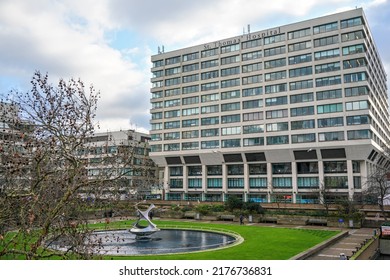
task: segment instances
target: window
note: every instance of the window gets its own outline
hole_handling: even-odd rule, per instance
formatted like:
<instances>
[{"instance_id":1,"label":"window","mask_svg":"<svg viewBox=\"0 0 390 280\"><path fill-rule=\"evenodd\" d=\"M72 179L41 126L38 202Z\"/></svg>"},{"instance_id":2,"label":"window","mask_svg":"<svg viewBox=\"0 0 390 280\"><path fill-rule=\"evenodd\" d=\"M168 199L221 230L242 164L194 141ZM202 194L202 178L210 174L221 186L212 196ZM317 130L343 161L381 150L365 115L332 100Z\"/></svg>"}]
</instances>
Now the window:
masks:
<instances>
[{"instance_id":1,"label":"window","mask_svg":"<svg viewBox=\"0 0 390 280\"><path fill-rule=\"evenodd\" d=\"M199 113L199 108L197 107L194 108L182 109L182 116L198 115Z\"/></svg>"},{"instance_id":2,"label":"window","mask_svg":"<svg viewBox=\"0 0 390 280\"><path fill-rule=\"evenodd\" d=\"M342 97L342 93L341 89L337 89L335 90L319 91L316 93L317 97L317 100L322 100L333 99L340 98Z\"/></svg>"},{"instance_id":3,"label":"window","mask_svg":"<svg viewBox=\"0 0 390 280\"><path fill-rule=\"evenodd\" d=\"M288 110L286 109L282 109L280 110L267 111L266 114L266 119L282 118L287 117L288 117Z\"/></svg>"},{"instance_id":4,"label":"window","mask_svg":"<svg viewBox=\"0 0 390 280\"><path fill-rule=\"evenodd\" d=\"M163 126L162 127L162 123L152 123L151 126L151 130L161 130Z\"/></svg>"},{"instance_id":5,"label":"window","mask_svg":"<svg viewBox=\"0 0 390 280\"><path fill-rule=\"evenodd\" d=\"M201 149L212 149L219 148L219 140L212 140L210 141L202 141L201 144Z\"/></svg>"},{"instance_id":6,"label":"window","mask_svg":"<svg viewBox=\"0 0 390 280\"><path fill-rule=\"evenodd\" d=\"M257 137L253 138L244 138L244 147L253 146L264 146L264 137Z\"/></svg>"},{"instance_id":7,"label":"window","mask_svg":"<svg viewBox=\"0 0 390 280\"><path fill-rule=\"evenodd\" d=\"M331 127L343 126L344 125L343 121L343 117L334 117L332 118L328 118L318 119L318 128Z\"/></svg>"},{"instance_id":8,"label":"window","mask_svg":"<svg viewBox=\"0 0 390 280\"><path fill-rule=\"evenodd\" d=\"M235 127L225 127L221 128L221 135L234 135L241 134L241 126L237 126Z\"/></svg>"},{"instance_id":9,"label":"window","mask_svg":"<svg viewBox=\"0 0 390 280\"><path fill-rule=\"evenodd\" d=\"M222 178L207 178L207 188L222 188Z\"/></svg>"},{"instance_id":10,"label":"window","mask_svg":"<svg viewBox=\"0 0 390 280\"><path fill-rule=\"evenodd\" d=\"M207 129L201 130L201 136L204 137L210 137L219 136L219 128L214 128L216 129Z\"/></svg>"},{"instance_id":11,"label":"window","mask_svg":"<svg viewBox=\"0 0 390 280\"><path fill-rule=\"evenodd\" d=\"M313 80L303 80L305 81L290 82L289 84L290 90L296 90L308 88L313 88Z\"/></svg>"},{"instance_id":12,"label":"window","mask_svg":"<svg viewBox=\"0 0 390 280\"><path fill-rule=\"evenodd\" d=\"M242 104L242 109L248 109L259 108L263 107L263 100L261 99L258 99L256 100L243 101Z\"/></svg>"},{"instance_id":13,"label":"window","mask_svg":"<svg viewBox=\"0 0 390 280\"><path fill-rule=\"evenodd\" d=\"M343 65L344 69L348 69L362 67L367 66L367 63L365 58L358 58L354 59L346 60L343 61Z\"/></svg>"},{"instance_id":14,"label":"window","mask_svg":"<svg viewBox=\"0 0 390 280\"><path fill-rule=\"evenodd\" d=\"M242 92L242 97L244 97L260 95L263 93L263 87L254 87L256 88L251 88L243 89Z\"/></svg>"},{"instance_id":15,"label":"window","mask_svg":"<svg viewBox=\"0 0 390 280\"><path fill-rule=\"evenodd\" d=\"M244 188L244 179L242 178L228 178L228 188Z\"/></svg>"},{"instance_id":16,"label":"window","mask_svg":"<svg viewBox=\"0 0 390 280\"><path fill-rule=\"evenodd\" d=\"M280 97L267 98L265 99L266 103L266 106L274 106L288 104L288 101L287 96L282 96Z\"/></svg>"},{"instance_id":17,"label":"window","mask_svg":"<svg viewBox=\"0 0 390 280\"><path fill-rule=\"evenodd\" d=\"M314 97L313 93L302 93L304 94L300 94L292 95L290 97L290 102L291 104L298 103L309 102L314 101Z\"/></svg>"},{"instance_id":18,"label":"window","mask_svg":"<svg viewBox=\"0 0 390 280\"><path fill-rule=\"evenodd\" d=\"M357 130L347 131L347 136L348 140L368 139L371 139L371 131L367 129L363 130Z\"/></svg>"},{"instance_id":19,"label":"window","mask_svg":"<svg viewBox=\"0 0 390 280\"><path fill-rule=\"evenodd\" d=\"M188 181L188 187L191 188L202 188L202 179L196 178L189 178Z\"/></svg>"},{"instance_id":20,"label":"window","mask_svg":"<svg viewBox=\"0 0 390 280\"><path fill-rule=\"evenodd\" d=\"M165 59L165 65L176 64L176 63L180 63L181 59L181 57L179 56L175 56L177 57L173 57Z\"/></svg>"},{"instance_id":21,"label":"window","mask_svg":"<svg viewBox=\"0 0 390 280\"><path fill-rule=\"evenodd\" d=\"M318 135L318 139L320 142L331 141L340 141L344 140L344 131L340 131L336 132L331 132L319 133Z\"/></svg>"},{"instance_id":22,"label":"window","mask_svg":"<svg viewBox=\"0 0 390 280\"><path fill-rule=\"evenodd\" d=\"M246 61L251 60L258 59L262 57L262 51L255 51L253 52L242 54L242 61Z\"/></svg>"},{"instance_id":23,"label":"window","mask_svg":"<svg viewBox=\"0 0 390 280\"><path fill-rule=\"evenodd\" d=\"M345 28L347 28L355 26L362 25L363 23L362 17L357 17L355 18L344 20L341 21L341 25L340 23L342 29Z\"/></svg>"},{"instance_id":24,"label":"window","mask_svg":"<svg viewBox=\"0 0 390 280\"><path fill-rule=\"evenodd\" d=\"M195 85L191 86L183 87L182 90L183 94L187 94L197 92L199 91L199 87L198 85Z\"/></svg>"},{"instance_id":25,"label":"window","mask_svg":"<svg viewBox=\"0 0 390 280\"><path fill-rule=\"evenodd\" d=\"M178 143L173 143L171 144L164 144L164 151L179 151L180 149L180 144Z\"/></svg>"},{"instance_id":26,"label":"window","mask_svg":"<svg viewBox=\"0 0 390 280\"><path fill-rule=\"evenodd\" d=\"M358 73L344 74L344 82L347 83L352 83L356 82L363 81L367 80L367 74L364 72L360 72Z\"/></svg>"},{"instance_id":27,"label":"window","mask_svg":"<svg viewBox=\"0 0 390 280\"><path fill-rule=\"evenodd\" d=\"M245 134L260 133L264 132L264 124L258 124L254 125L251 125L243 126L243 134Z\"/></svg>"},{"instance_id":28,"label":"window","mask_svg":"<svg viewBox=\"0 0 390 280\"><path fill-rule=\"evenodd\" d=\"M317 39L314 40L314 47L319 47L328 45L335 44L339 42L339 38L338 35L333 35L335 36L325 37L324 37Z\"/></svg>"},{"instance_id":29,"label":"window","mask_svg":"<svg viewBox=\"0 0 390 280\"><path fill-rule=\"evenodd\" d=\"M248 41L242 43L242 49L246 49L255 47L260 46L261 46L262 42L262 39L261 38L257 39Z\"/></svg>"},{"instance_id":30,"label":"window","mask_svg":"<svg viewBox=\"0 0 390 280\"><path fill-rule=\"evenodd\" d=\"M345 97L356 96L364 95L368 95L369 91L368 87L364 86L360 86L358 87L346 88L345 91Z\"/></svg>"},{"instance_id":31,"label":"window","mask_svg":"<svg viewBox=\"0 0 390 280\"><path fill-rule=\"evenodd\" d=\"M245 65L242 66L242 72L244 73L248 73L260 70L262 70L262 63L260 62L258 63L257 63ZM239 74L239 69L238 72Z\"/></svg>"},{"instance_id":32,"label":"window","mask_svg":"<svg viewBox=\"0 0 390 280\"><path fill-rule=\"evenodd\" d=\"M312 60L312 54L310 53L308 54L299 55L295 56L289 57L289 65L299 64L300 63L311 62Z\"/></svg>"},{"instance_id":33,"label":"window","mask_svg":"<svg viewBox=\"0 0 390 280\"><path fill-rule=\"evenodd\" d=\"M297 182L298 189L299 188L319 188L319 178L317 177L298 177Z\"/></svg>"},{"instance_id":34,"label":"window","mask_svg":"<svg viewBox=\"0 0 390 280\"><path fill-rule=\"evenodd\" d=\"M252 175L266 175L267 173L267 164L265 163L260 163L258 164L250 164L249 167L249 174Z\"/></svg>"},{"instance_id":35,"label":"window","mask_svg":"<svg viewBox=\"0 0 390 280\"><path fill-rule=\"evenodd\" d=\"M222 92L221 95L221 100L231 99L235 98L239 98L240 96L240 92L239 90L235 90L235 91Z\"/></svg>"},{"instance_id":36,"label":"window","mask_svg":"<svg viewBox=\"0 0 390 280\"><path fill-rule=\"evenodd\" d=\"M209 79L218 78L219 76L219 71L217 70L213 71L212 71L201 73L201 80L205 80ZM184 76L183 79L184 81Z\"/></svg>"},{"instance_id":37,"label":"window","mask_svg":"<svg viewBox=\"0 0 390 280\"><path fill-rule=\"evenodd\" d=\"M331 188L344 189L348 189L348 177L346 176L333 176L331 177L327 176L325 177L324 178L324 183L326 188Z\"/></svg>"},{"instance_id":38,"label":"window","mask_svg":"<svg viewBox=\"0 0 390 280\"><path fill-rule=\"evenodd\" d=\"M198 126L199 124L199 120L197 119L190 119L188 120L183 120L182 123L182 127L189 127Z\"/></svg>"},{"instance_id":39,"label":"window","mask_svg":"<svg viewBox=\"0 0 390 280\"><path fill-rule=\"evenodd\" d=\"M360 53L362 53L366 51L364 44L359 44L357 45L356 45L345 47L342 48L342 52L344 56L349 55Z\"/></svg>"},{"instance_id":40,"label":"window","mask_svg":"<svg viewBox=\"0 0 390 280\"><path fill-rule=\"evenodd\" d=\"M252 188L266 188L267 186L267 178L249 178L249 187Z\"/></svg>"},{"instance_id":41,"label":"window","mask_svg":"<svg viewBox=\"0 0 390 280\"><path fill-rule=\"evenodd\" d=\"M194 60L199 58L199 53L197 52L193 53L183 55L183 59L184 63L186 61Z\"/></svg>"},{"instance_id":42,"label":"window","mask_svg":"<svg viewBox=\"0 0 390 280\"><path fill-rule=\"evenodd\" d=\"M279 59L267 61L264 62L264 68L267 69L275 68L280 67L286 66L286 58L283 58Z\"/></svg>"},{"instance_id":43,"label":"window","mask_svg":"<svg viewBox=\"0 0 390 280\"><path fill-rule=\"evenodd\" d=\"M265 93L267 94L274 93L283 92L287 91L287 84L285 83L281 84L271 85L265 87Z\"/></svg>"},{"instance_id":44,"label":"window","mask_svg":"<svg viewBox=\"0 0 390 280\"><path fill-rule=\"evenodd\" d=\"M201 52L201 56L202 58L207 57L213 56L216 55L220 54L219 53L219 49L217 48L213 48L215 49L210 49L204 50Z\"/></svg>"},{"instance_id":45,"label":"window","mask_svg":"<svg viewBox=\"0 0 390 280\"><path fill-rule=\"evenodd\" d=\"M153 71L152 73L152 77L155 78L159 78L163 76L164 76L163 71L164 70L160 70L156 71Z\"/></svg>"},{"instance_id":46,"label":"window","mask_svg":"<svg viewBox=\"0 0 390 280\"><path fill-rule=\"evenodd\" d=\"M343 104L341 103L337 103L333 104L319 105L317 107L317 113L320 114L328 113L341 112L343 111Z\"/></svg>"},{"instance_id":47,"label":"window","mask_svg":"<svg viewBox=\"0 0 390 280\"><path fill-rule=\"evenodd\" d=\"M356 116L347 116L347 124L348 126L353 125L370 124L371 122L370 117L367 115L358 115Z\"/></svg>"},{"instance_id":48,"label":"window","mask_svg":"<svg viewBox=\"0 0 390 280\"><path fill-rule=\"evenodd\" d=\"M306 106L308 107L304 107L292 108L290 110L290 116L293 117L299 116L314 115L314 106Z\"/></svg>"},{"instance_id":49,"label":"window","mask_svg":"<svg viewBox=\"0 0 390 280\"><path fill-rule=\"evenodd\" d=\"M267 132L283 131L287 131L288 129L288 122L281 122L279 123L275 123L267 124L266 127Z\"/></svg>"},{"instance_id":50,"label":"window","mask_svg":"<svg viewBox=\"0 0 390 280\"><path fill-rule=\"evenodd\" d=\"M342 34L341 37L342 42L352 41L355 40L364 39L365 37L364 32L361 30L357 31L355 31L347 33Z\"/></svg>"},{"instance_id":51,"label":"window","mask_svg":"<svg viewBox=\"0 0 390 280\"><path fill-rule=\"evenodd\" d=\"M281 136L271 136L267 137L267 145L276 145L285 144L289 144L289 136L287 135L283 135Z\"/></svg>"},{"instance_id":52,"label":"window","mask_svg":"<svg viewBox=\"0 0 390 280\"><path fill-rule=\"evenodd\" d=\"M266 57L276 55L282 54L286 53L286 48L285 46L281 46L279 47L278 47L267 49L264 50L264 56Z\"/></svg>"},{"instance_id":53,"label":"window","mask_svg":"<svg viewBox=\"0 0 390 280\"><path fill-rule=\"evenodd\" d=\"M273 36L267 37L264 38L264 45L272 44L275 43L279 42L284 41L286 36L285 36L284 32L283 34L278 34Z\"/></svg>"},{"instance_id":54,"label":"window","mask_svg":"<svg viewBox=\"0 0 390 280\"><path fill-rule=\"evenodd\" d=\"M202 118L201 120L201 124L202 126L213 125L219 124L219 117L211 117L207 118Z\"/></svg>"},{"instance_id":55,"label":"window","mask_svg":"<svg viewBox=\"0 0 390 280\"><path fill-rule=\"evenodd\" d=\"M238 55L234 55L236 56L232 56L221 58L221 65L223 65L239 62L240 60L240 56Z\"/></svg>"},{"instance_id":56,"label":"window","mask_svg":"<svg viewBox=\"0 0 390 280\"><path fill-rule=\"evenodd\" d=\"M288 33L288 38L289 40L296 39L308 36L312 35L311 34L311 28L300 29L302 30L293 31Z\"/></svg>"},{"instance_id":57,"label":"window","mask_svg":"<svg viewBox=\"0 0 390 280\"><path fill-rule=\"evenodd\" d=\"M272 166L272 174L292 174L291 163L273 163Z\"/></svg>"},{"instance_id":58,"label":"window","mask_svg":"<svg viewBox=\"0 0 390 280\"><path fill-rule=\"evenodd\" d=\"M231 44L233 45L222 46L221 49L221 54L237 51L240 49L240 44Z\"/></svg>"},{"instance_id":59,"label":"window","mask_svg":"<svg viewBox=\"0 0 390 280\"><path fill-rule=\"evenodd\" d=\"M152 99L157 99L163 97L163 92L161 91L155 91L157 92L152 92Z\"/></svg>"},{"instance_id":60,"label":"window","mask_svg":"<svg viewBox=\"0 0 390 280\"><path fill-rule=\"evenodd\" d=\"M182 100L182 104L185 105L195 104L199 103L199 98L198 96L194 96L194 97L183 98Z\"/></svg>"},{"instance_id":61,"label":"window","mask_svg":"<svg viewBox=\"0 0 390 280\"><path fill-rule=\"evenodd\" d=\"M221 81L221 88L225 88L230 87L240 86L240 80L238 77L237 79L233 79Z\"/></svg>"},{"instance_id":62,"label":"window","mask_svg":"<svg viewBox=\"0 0 390 280\"><path fill-rule=\"evenodd\" d=\"M217 93L213 94L211 94L203 95L201 97L201 102L203 103L207 102L211 102L218 101L219 99L219 94Z\"/></svg>"},{"instance_id":63,"label":"window","mask_svg":"<svg viewBox=\"0 0 390 280\"><path fill-rule=\"evenodd\" d=\"M176 67L174 68L170 68L165 70L165 75L168 76L178 74L182 71L180 71L181 69L180 67Z\"/></svg>"},{"instance_id":64,"label":"window","mask_svg":"<svg viewBox=\"0 0 390 280\"><path fill-rule=\"evenodd\" d=\"M180 139L180 132L172 132L168 133L164 133L164 140L169 140Z\"/></svg>"},{"instance_id":65,"label":"window","mask_svg":"<svg viewBox=\"0 0 390 280\"><path fill-rule=\"evenodd\" d=\"M222 175L222 166L220 165L210 165L212 166L207 166L207 175L215 176L218 175Z\"/></svg>"},{"instance_id":66,"label":"window","mask_svg":"<svg viewBox=\"0 0 390 280\"><path fill-rule=\"evenodd\" d=\"M199 137L199 131L197 130L192 130L190 131L183 131L182 134L182 139L186 139L197 138Z\"/></svg>"},{"instance_id":67,"label":"window","mask_svg":"<svg viewBox=\"0 0 390 280\"><path fill-rule=\"evenodd\" d=\"M261 83L263 79L262 80L262 75L260 74L261 75L256 75L247 77L243 77L242 80L242 84L245 85L257 83Z\"/></svg>"},{"instance_id":68,"label":"window","mask_svg":"<svg viewBox=\"0 0 390 280\"><path fill-rule=\"evenodd\" d=\"M315 60L321 60L330 58L337 57L340 55L340 50L338 49L334 49L330 50L328 50L316 52L315 51L314 56Z\"/></svg>"},{"instance_id":69,"label":"window","mask_svg":"<svg viewBox=\"0 0 390 280\"><path fill-rule=\"evenodd\" d=\"M275 188L291 188L292 186L292 178L290 177L283 177L279 178L272 178L272 186Z\"/></svg>"},{"instance_id":70,"label":"window","mask_svg":"<svg viewBox=\"0 0 390 280\"><path fill-rule=\"evenodd\" d=\"M156 112L158 113L153 113L151 114L152 120L158 119L162 119L162 112Z\"/></svg>"},{"instance_id":71,"label":"window","mask_svg":"<svg viewBox=\"0 0 390 280\"><path fill-rule=\"evenodd\" d=\"M338 30L338 22L331 22L333 23L329 23L313 27L313 34L318 34L332 31L337 30Z\"/></svg>"},{"instance_id":72,"label":"window","mask_svg":"<svg viewBox=\"0 0 390 280\"><path fill-rule=\"evenodd\" d=\"M297 162L297 173L300 174L309 174L318 173L318 162Z\"/></svg>"},{"instance_id":73,"label":"window","mask_svg":"<svg viewBox=\"0 0 390 280\"><path fill-rule=\"evenodd\" d=\"M221 110L222 112L229 111L240 110L240 102L234 102L236 103L231 103L221 104Z\"/></svg>"},{"instance_id":74,"label":"window","mask_svg":"<svg viewBox=\"0 0 390 280\"><path fill-rule=\"evenodd\" d=\"M236 115L231 115L221 116L221 123L229 123L240 122L240 118L241 118L240 114L234 114Z\"/></svg>"},{"instance_id":75,"label":"window","mask_svg":"<svg viewBox=\"0 0 390 280\"><path fill-rule=\"evenodd\" d=\"M199 63L195 63L193 64L185 65L182 67L182 71L185 72L189 72L199 70Z\"/></svg>"},{"instance_id":76,"label":"window","mask_svg":"<svg viewBox=\"0 0 390 280\"><path fill-rule=\"evenodd\" d=\"M314 142L316 141L315 134L316 133L311 133L307 134L302 134L292 135L291 137L291 141L294 145L294 143L299 143Z\"/></svg>"},{"instance_id":77,"label":"window","mask_svg":"<svg viewBox=\"0 0 390 280\"><path fill-rule=\"evenodd\" d=\"M183 167L181 166L175 166L173 167L169 167L169 175L172 176L183 176Z\"/></svg>"},{"instance_id":78,"label":"window","mask_svg":"<svg viewBox=\"0 0 390 280\"><path fill-rule=\"evenodd\" d=\"M169 129L180 128L180 121L173 121L171 122L165 122L164 125L164 129Z\"/></svg>"},{"instance_id":79,"label":"window","mask_svg":"<svg viewBox=\"0 0 390 280\"><path fill-rule=\"evenodd\" d=\"M201 62L201 69L204 69L218 66L219 64L219 60L217 59L213 59L215 60L210 60Z\"/></svg>"},{"instance_id":80,"label":"window","mask_svg":"<svg viewBox=\"0 0 390 280\"><path fill-rule=\"evenodd\" d=\"M235 67L223 69L221 69L221 77L223 77L233 75L240 74L240 67L238 66ZM244 73L244 69L243 67L243 71ZM261 66L261 63L260 64Z\"/></svg>"},{"instance_id":81,"label":"window","mask_svg":"<svg viewBox=\"0 0 390 280\"><path fill-rule=\"evenodd\" d=\"M279 72L274 72L265 74L265 81L272 81L281 79L285 79L287 74L286 75L286 71L277 71Z\"/></svg>"},{"instance_id":82,"label":"window","mask_svg":"<svg viewBox=\"0 0 390 280\"><path fill-rule=\"evenodd\" d=\"M332 77L317 78L316 81L316 87L320 87L334 85L341 84L341 76L330 76Z\"/></svg>"},{"instance_id":83,"label":"window","mask_svg":"<svg viewBox=\"0 0 390 280\"><path fill-rule=\"evenodd\" d=\"M219 105L211 105L209 106L202 106L201 109L201 114L206 114L219 112Z\"/></svg>"},{"instance_id":84,"label":"window","mask_svg":"<svg viewBox=\"0 0 390 280\"><path fill-rule=\"evenodd\" d=\"M332 62L334 63L330 63L318 65L315 66L315 72L316 74L330 72L336 71L340 70L340 62Z\"/></svg>"},{"instance_id":85,"label":"window","mask_svg":"<svg viewBox=\"0 0 390 280\"><path fill-rule=\"evenodd\" d=\"M186 142L182 143L182 150L195 150L199 149L199 142Z\"/></svg>"},{"instance_id":86,"label":"window","mask_svg":"<svg viewBox=\"0 0 390 280\"><path fill-rule=\"evenodd\" d=\"M167 118L180 117L180 110L173 110L171 111L165 111L164 113L164 117Z\"/></svg>"},{"instance_id":87,"label":"window","mask_svg":"<svg viewBox=\"0 0 390 280\"><path fill-rule=\"evenodd\" d=\"M219 82L213 82L209 83L203 84L201 86L201 91L206 91L210 90L219 89Z\"/></svg>"},{"instance_id":88,"label":"window","mask_svg":"<svg viewBox=\"0 0 390 280\"><path fill-rule=\"evenodd\" d=\"M292 69L289 70L289 76L290 78L297 77L301 76L310 75L313 73L312 68L312 66L307 66L309 67L305 67Z\"/></svg>"},{"instance_id":89,"label":"window","mask_svg":"<svg viewBox=\"0 0 390 280\"><path fill-rule=\"evenodd\" d=\"M241 140L239 139L228 139L226 140L222 140L221 143L222 148L228 148L237 147L241 147Z\"/></svg>"},{"instance_id":90,"label":"window","mask_svg":"<svg viewBox=\"0 0 390 280\"><path fill-rule=\"evenodd\" d=\"M345 103L346 109L348 111L358 110L362 110L369 109L369 102L367 100L363 100L361 101L349 102Z\"/></svg>"},{"instance_id":91,"label":"window","mask_svg":"<svg viewBox=\"0 0 390 280\"><path fill-rule=\"evenodd\" d=\"M292 121L291 124L291 130L308 129L315 128L315 124L314 120L303 120L299 121Z\"/></svg>"},{"instance_id":92,"label":"window","mask_svg":"<svg viewBox=\"0 0 390 280\"><path fill-rule=\"evenodd\" d=\"M291 52L298 51L306 49L310 49L312 46L312 45L311 41L304 41L306 42L301 42L288 45L288 51Z\"/></svg>"},{"instance_id":93,"label":"window","mask_svg":"<svg viewBox=\"0 0 390 280\"><path fill-rule=\"evenodd\" d=\"M164 107L166 108L171 107L180 106L181 100L179 99L171 99L173 100L168 100L164 102Z\"/></svg>"},{"instance_id":94,"label":"window","mask_svg":"<svg viewBox=\"0 0 390 280\"><path fill-rule=\"evenodd\" d=\"M157 61L153 61L153 68L158 67L164 66L164 64L163 60L159 60Z\"/></svg>"},{"instance_id":95,"label":"window","mask_svg":"<svg viewBox=\"0 0 390 280\"><path fill-rule=\"evenodd\" d=\"M250 121L259 120L263 120L263 112L255 112L251 113L244 113L243 116L243 121Z\"/></svg>"},{"instance_id":96,"label":"window","mask_svg":"<svg viewBox=\"0 0 390 280\"><path fill-rule=\"evenodd\" d=\"M178 95L180 95L180 88L175 88L173 89L165 90L165 97L173 96Z\"/></svg>"},{"instance_id":97,"label":"window","mask_svg":"<svg viewBox=\"0 0 390 280\"><path fill-rule=\"evenodd\" d=\"M165 86L168 86L177 85L181 83L181 78L179 77L176 78L168 79L165 80Z\"/></svg>"}]
</instances>

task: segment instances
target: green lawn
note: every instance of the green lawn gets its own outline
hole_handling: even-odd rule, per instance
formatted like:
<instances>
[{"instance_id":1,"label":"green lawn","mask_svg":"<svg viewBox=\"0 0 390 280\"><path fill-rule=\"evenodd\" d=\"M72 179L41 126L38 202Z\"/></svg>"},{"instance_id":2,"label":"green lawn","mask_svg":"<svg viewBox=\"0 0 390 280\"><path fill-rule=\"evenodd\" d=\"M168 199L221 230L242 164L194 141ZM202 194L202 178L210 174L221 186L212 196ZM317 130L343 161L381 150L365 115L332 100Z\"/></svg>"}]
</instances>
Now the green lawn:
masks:
<instances>
[{"instance_id":1,"label":"green lawn","mask_svg":"<svg viewBox=\"0 0 390 280\"><path fill-rule=\"evenodd\" d=\"M273 227L254 225L247 225L243 226L232 224L216 224L187 221L165 221L155 220L156 226L165 227L171 226L174 227L205 227L209 228L233 231L237 233L244 238L244 242L239 245L219 250L180 254L144 256L130 257L132 256L121 257L113 256L106 259L163 260L286 260L326 240L339 233L339 231L303 229ZM109 228L130 228L133 221L123 221L119 222L114 222L109 225ZM101 228L103 224L97 224L93 227Z\"/></svg>"}]
</instances>

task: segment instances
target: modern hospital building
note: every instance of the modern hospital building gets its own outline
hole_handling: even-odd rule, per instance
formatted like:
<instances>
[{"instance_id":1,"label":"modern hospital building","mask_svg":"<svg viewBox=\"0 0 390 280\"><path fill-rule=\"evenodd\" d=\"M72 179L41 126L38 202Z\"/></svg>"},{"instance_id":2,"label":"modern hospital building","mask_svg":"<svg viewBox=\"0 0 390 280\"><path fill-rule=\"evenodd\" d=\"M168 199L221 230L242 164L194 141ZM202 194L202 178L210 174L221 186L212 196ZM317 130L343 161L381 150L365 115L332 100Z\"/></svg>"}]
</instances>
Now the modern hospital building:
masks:
<instances>
[{"instance_id":1,"label":"modern hospital building","mask_svg":"<svg viewBox=\"0 0 390 280\"><path fill-rule=\"evenodd\" d=\"M363 11L361 8L291 24L262 30L168 52L162 52L152 56L151 121L151 158L162 168L165 200L225 201L232 194L245 201L268 202L321 203L325 193L329 200L340 198L361 199L362 191L367 187L367 178L377 165L387 168L390 164L386 153L389 143L389 115L386 74Z\"/></svg>"}]
</instances>

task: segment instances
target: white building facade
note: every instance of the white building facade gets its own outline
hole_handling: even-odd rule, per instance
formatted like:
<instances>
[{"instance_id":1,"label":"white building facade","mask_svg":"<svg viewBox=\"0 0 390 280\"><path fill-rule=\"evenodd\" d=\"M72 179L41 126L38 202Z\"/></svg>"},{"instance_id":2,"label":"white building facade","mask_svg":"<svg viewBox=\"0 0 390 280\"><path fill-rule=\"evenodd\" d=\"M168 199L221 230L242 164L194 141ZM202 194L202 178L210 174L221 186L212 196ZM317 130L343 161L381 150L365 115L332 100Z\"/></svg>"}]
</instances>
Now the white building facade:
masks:
<instances>
[{"instance_id":1,"label":"white building facade","mask_svg":"<svg viewBox=\"0 0 390 280\"><path fill-rule=\"evenodd\" d=\"M151 121L151 157L164 171L165 199L177 200L224 201L232 194L246 201L267 202L322 203L325 195L328 200L340 198L358 199L366 186L366 178L377 164L386 167L390 164L384 155L389 143L389 120L386 75L362 9L349 11L186 48L152 56Z\"/></svg>"}]
</instances>

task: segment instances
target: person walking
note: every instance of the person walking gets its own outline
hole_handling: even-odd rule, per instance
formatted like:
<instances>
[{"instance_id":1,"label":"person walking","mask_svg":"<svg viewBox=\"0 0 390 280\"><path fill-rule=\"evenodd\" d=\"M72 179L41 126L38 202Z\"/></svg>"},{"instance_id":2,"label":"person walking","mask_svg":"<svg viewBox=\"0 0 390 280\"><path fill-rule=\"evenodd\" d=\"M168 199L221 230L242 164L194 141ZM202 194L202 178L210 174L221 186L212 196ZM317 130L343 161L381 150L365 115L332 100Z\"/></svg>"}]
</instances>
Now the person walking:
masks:
<instances>
[{"instance_id":1,"label":"person walking","mask_svg":"<svg viewBox=\"0 0 390 280\"><path fill-rule=\"evenodd\" d=\"M239 221L240 221L240 225L243 225L244 224L243 219L244 221L244 217L243 214L240 214Z\"/></svg>"}]
</instances>

